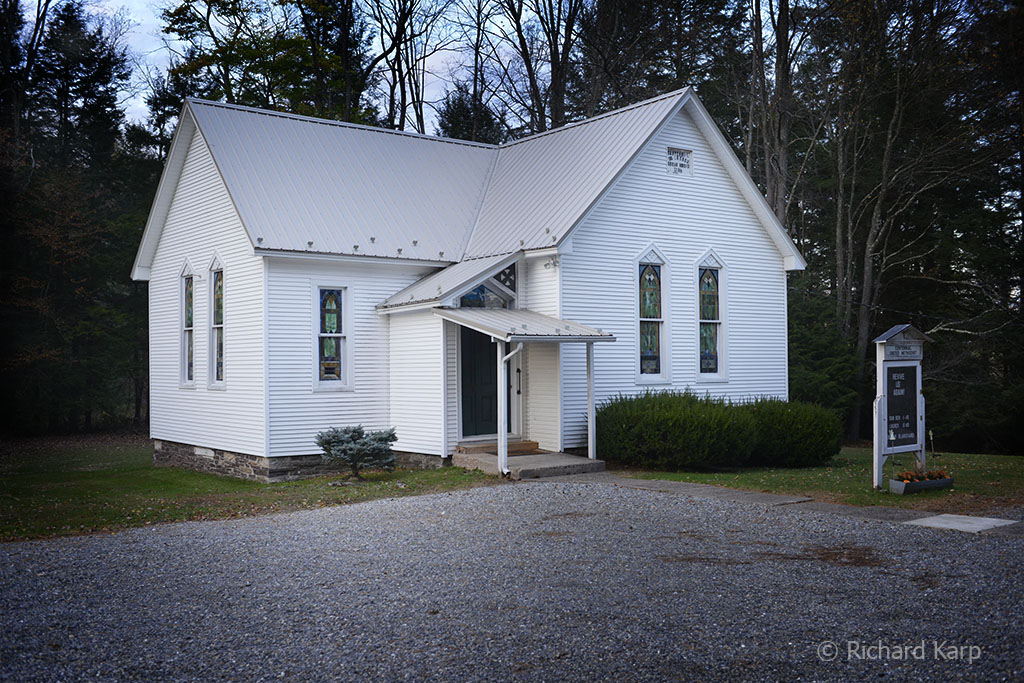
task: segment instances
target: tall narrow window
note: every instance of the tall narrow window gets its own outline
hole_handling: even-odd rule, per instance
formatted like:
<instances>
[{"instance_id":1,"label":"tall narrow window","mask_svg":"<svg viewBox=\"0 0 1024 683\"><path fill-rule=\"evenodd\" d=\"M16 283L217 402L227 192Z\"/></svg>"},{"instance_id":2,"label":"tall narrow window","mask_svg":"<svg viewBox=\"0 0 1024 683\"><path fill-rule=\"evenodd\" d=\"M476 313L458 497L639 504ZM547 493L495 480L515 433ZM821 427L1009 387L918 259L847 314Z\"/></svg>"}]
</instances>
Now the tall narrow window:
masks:
<instances>
[{"instance_id":1,"label":"tall narrow window","mask_svg":"<svg viewBox=\"0 0 1024 683\"><path fill-rule=\"evenodd\" d=\"M345 337L343 333L343 298L341 289L319 289L319 333L318 337L319 367L319 381L343 381L343 365Z\"/></svg>"},{"instance_id":2,"label":"tall narrow window","mask_svg":"<svg viewBox=\"0 0 1024 683\"><path fill-rule=\"evenodd\" d=\"M661 266L653 264L639 264L639 308L640 374L657 375L661 374L661 344L663 320L661 278Z\"/></svg>"},{"instance_id":3,"label":"tall narrow window","mask_svg":"<svg viewBox=\"0 0 1024 683\"><path fill-rule=\"evenodd\" d=\"M211 339L211 363L213 370L213 382L224 382L224 279L222 270L214 270L212 274L211 288L212 292Z\"/></svg>"},{"instance_id":4,"label":"tall narrow window","mask_svg":"<svg viewBox=\"0 0 1024 683\"><path fill-rule=\"evenodd\" d=\"M712 268L699 268L699 340L700 372L714 374L719 373L719 349L721 320L720 313L720 295L719 270Z\"/></svg>"},{"instance_id":5,"label":"tall narrow window","mask_svg":"<svg viewBox=\"0 0 1024 683\"><path fill-rule=\"evenodd\" d=\"M190 382L194 381L194 288L193 276L189 275L183 278L183 320L182 343L182 377L185 382Z\"/></svg>"}]
</instances>

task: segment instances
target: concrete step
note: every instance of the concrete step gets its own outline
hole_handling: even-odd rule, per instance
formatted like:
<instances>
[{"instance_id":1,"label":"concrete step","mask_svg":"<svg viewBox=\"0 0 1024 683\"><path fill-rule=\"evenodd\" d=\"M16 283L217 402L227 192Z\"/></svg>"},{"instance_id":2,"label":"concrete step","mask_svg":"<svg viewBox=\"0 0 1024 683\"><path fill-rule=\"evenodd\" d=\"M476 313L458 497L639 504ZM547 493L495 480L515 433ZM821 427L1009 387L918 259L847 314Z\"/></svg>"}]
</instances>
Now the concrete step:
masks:
<instances>
[{"instance_id":1,"label":"concrete step","mask_svg":"<svg viewBox=\"0 0 1024 683\"><path fill-rule=\"evenodd\" d=\"M509 477L516 480L601 472L605 470L605 463L600 460L593 460L583 457L560 453L543 452L538 454L521 455L509 458L508 465L510 471ZM452 457L452 464L469 469L477 469L488 474L496 475L500 474L496 455L485 453L456 453Z\"/></svg>"},{"instance_id":2,"label":"concrete step","mask_svg":"<svg viewBox=\"0 0 1024 683\"><path fill-rule=\"evenodd\" d=\"M456 448L456 453L469 454L496 454L497 450L497 442L466 442L459 444ZM515 440L508 441L508 454L516 454L533 453L537 451L539 445L537 441Z\"/></svg>"}]
</instances>

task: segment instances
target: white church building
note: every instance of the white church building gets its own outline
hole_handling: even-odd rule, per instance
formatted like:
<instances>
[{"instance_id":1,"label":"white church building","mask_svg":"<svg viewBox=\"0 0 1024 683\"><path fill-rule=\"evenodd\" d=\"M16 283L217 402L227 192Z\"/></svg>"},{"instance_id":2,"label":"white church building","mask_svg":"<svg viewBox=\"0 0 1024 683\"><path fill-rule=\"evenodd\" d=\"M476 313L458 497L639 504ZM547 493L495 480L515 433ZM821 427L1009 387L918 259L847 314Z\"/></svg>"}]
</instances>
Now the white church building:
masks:
<instances>
[{"instance_id":1,"label":"white church building","mask_svg":"<svg viewBox=\"0 0 1024 683\"><path fill-rule=\"evenodd\" d=\"M758 396L787 397L787 271L803 269L804 260L692 90L685 89L597 117L501 145L466 142L197 100L185 104L131 275L149 283L150 409L156 461L268 481L294 476L320 463L315 434L331 426L395 427L404 462L443 464L461 444L492 443L501 456L508 442L534 442L538 449L557 452L586 448L593 457L594 404L612 396L655 390L686 390L737 399Z\"/></svg>"}]
</instances>

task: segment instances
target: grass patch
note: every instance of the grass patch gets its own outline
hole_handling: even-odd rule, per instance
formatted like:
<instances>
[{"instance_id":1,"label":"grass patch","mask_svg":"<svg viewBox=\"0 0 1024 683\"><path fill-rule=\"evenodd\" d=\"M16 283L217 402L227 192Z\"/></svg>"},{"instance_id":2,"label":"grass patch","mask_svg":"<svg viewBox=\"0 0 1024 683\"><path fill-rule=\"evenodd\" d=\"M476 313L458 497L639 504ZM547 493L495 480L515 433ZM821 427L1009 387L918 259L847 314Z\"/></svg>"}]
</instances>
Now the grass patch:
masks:
<instances>
[{"instance_id":1,"label":"grass patch","mask_svg":"<svg viewBox=\"0 0 1024 683\"><path fill-rule=\"evenodd\" d=\"M6 444L0 454L0 541L92 533L175 521L225 519L275 512L340 505L382 498L424 494L498 483L498 478L453 467L434 470L396 470L392 472L365 472L363 482L333 487L329 483L347 480L343 474L287 482L264 484L173 468L152 467L152 446L143 439L114 439L101 442L44 440Z\"/></svg>"},{"instance_id":2,"label":"grass patch","mask_svg":"<svg viewBox=\"0 0 1024 683\"><path fill-rule=\"evenodd\" d=\"M1007 507L1024 506L1024 457L999 455L957 454L944 454L928 459L928 469L945 469L953 475L955 486L951 489L928 491L903 496L871 490L872 453L870 449L846 447L826 465L796 469L774 468L748 468L714 472L661 472L626 470L620 474L641 478L694 482L741 489L784 494L802 495L825 501L864 506L878 505L956 513L978 513ZM903 466L896 469L909 469L913 462L913 455L905 454L896 458ZM886 481L891 471L888 462L885 469Z\"/></svg>"}]
</instances>

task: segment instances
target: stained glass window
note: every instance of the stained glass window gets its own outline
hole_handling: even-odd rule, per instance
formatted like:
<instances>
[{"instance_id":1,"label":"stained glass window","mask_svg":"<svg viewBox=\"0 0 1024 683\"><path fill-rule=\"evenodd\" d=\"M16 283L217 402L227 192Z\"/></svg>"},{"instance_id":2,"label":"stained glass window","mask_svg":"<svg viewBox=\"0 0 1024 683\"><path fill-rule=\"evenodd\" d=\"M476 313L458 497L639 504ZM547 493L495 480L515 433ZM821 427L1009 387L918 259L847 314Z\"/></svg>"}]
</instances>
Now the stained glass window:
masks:
<instances>
[{"instance_id":1,"label":"stained glass window","mask_svg":"<svg viewBox=\"0 0 1024 683\"><path fill-rule=\"evenodd\" d=\"M699 273L699 340L700 372L713 374L719 372L719 328L721 324L720 313L719 270L712 268L700 268Z\"/></svg>"},{"instance_id":2,"label":"stained glass window","mask_svg":"<svg viewBox=\"0 0 1024 683\"><path fill-rule=\"evenodd\" d=\"M662 373L661 364L662 306L661 266L653 264L640 264L639 269L640 367L640 374L657 375Z\"/></svg>"},{"instance_id":3,"label":"stained glass window","mask_svg":"<svg viewBox=\"0 0 1024 683\"><path fill-rule=\"evenodd\" d=\"M640 361L642 374L660 374L660 323L652 321L640 321Z\"/></svg>"},{"instance_id":4,"label":"stained glass window","mask_svg":"<svg viewBox=\"0 0 1024 683\"><path fill-rule=\"evenodd\" d=\"M343 308L342 289L320 289L318 350L319 380L324 381L339 381L343 379L343 352L345 340L343 333Z\"/></svg>"},{"instance_id":5,"label":"stained glass window","mask_svg":"<svg viewBox=\"0 0 1024 683\"><path fill-rule=\"evenodd\" d=\"M212 364L214 369L214 382L220 382L224 381L224 285L223 270L217 270L212 272L212 296L211 339Z\"/></svg>"},{"instance_id":6,"label":"stained glass window","mask_svg":"<svg viewBox=\"0 0 1024 683\"><path fill-rule=\"evenodd\" d=\"M640 318L661 318L661 296L660 267L656 265L643 265L640 271Z\"/></svg>"},{"instance_id":7,"label":"stained glass window","mask_svg":"<svg viewBox=\"0 0 1024 683\"><path fill-rule=\"evenodd\" d=\"M460 299L460 307L469 308L508 308L508 302L505 298L484 285L481 285L463 295Z\"/></svg>"},{"instance_id":8,"label":"stained glass window","mask_svg":"<svg viewBox=\"0 0 1024 683\"><path fill-rule=\"evenodd\" d=\"M193 337L194 327L194 308L193 301L194 285L192 276L185 276L183 280L183 317L182 352L183 380L191 383L194 379L194 341Z\"/></svg>"}]
</instances>

